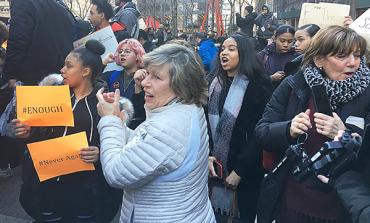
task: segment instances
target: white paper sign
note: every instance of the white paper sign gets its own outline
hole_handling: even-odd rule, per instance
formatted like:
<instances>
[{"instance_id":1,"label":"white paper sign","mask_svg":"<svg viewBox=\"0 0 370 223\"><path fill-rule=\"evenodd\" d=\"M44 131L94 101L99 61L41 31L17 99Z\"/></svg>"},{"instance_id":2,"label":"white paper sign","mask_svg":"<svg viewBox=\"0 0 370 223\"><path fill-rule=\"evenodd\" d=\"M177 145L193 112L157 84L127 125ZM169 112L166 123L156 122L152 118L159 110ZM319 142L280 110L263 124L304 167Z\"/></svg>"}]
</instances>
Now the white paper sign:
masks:
<instances>
[{"instance_id":1,"label":"white paper sign","mask_svg":"<svg viewBox=\"0 0 370 223\"><path fill-rule=\"evenodd\" d=\"M354 30L359 34L366 39L367 43L367 47L370 51L370 9L369 9L366 11L352 23L349 27Z\"/></svg>"},{"instance_id":2,"label":"white paper sign","mask_svg":"<svg viewBox=\"0 0 370 223\"><path fill-rule=\"evenodd\" d=\"M299 23L299 27L308 24L315 24L323 28L333 25L343 25L344 17L349 15L350 9L350 5L339 4L331 3L303 3L302 6Z\"/></svg>"},{"instance_id":3,"label":"white paper sign","mask_svg":"<svg viewBox=\"0 0 370 223\"><path fill-rule=\"evenodd\" d=\"M84 45L88 40L93 39L97 40L104 45L105 49L106 49L105 53L101 56L102 60L108 53L113 53L116 51L118 44L112 29L109 25L108 27L101 29L86 36L78 40L73 43L74 48L78 48ZM109 63L111 64L108 64L104 71L118 70L122 70L123 68L114 63Z\"/></svg>"}]
</instances>

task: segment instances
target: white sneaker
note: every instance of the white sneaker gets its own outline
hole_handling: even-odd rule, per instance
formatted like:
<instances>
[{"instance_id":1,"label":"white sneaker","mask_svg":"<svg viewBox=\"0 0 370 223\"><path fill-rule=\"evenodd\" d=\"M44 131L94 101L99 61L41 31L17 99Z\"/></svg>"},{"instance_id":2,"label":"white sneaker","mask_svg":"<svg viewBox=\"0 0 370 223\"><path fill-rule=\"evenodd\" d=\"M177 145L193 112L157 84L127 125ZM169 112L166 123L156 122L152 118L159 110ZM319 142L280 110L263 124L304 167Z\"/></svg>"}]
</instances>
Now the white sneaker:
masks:
<instances>
[{"instance_id":1,"label":"white sneaker","mask_svg":"<svg viewBox=\"0 0 370 223\"><path fill-rule=\"evenodd\" d=\"M13 176L13 172L11 168L9 167L7 168L3 168L5 169L0 168L0 178L5 178Z\"/></svg>"}]
</instances>

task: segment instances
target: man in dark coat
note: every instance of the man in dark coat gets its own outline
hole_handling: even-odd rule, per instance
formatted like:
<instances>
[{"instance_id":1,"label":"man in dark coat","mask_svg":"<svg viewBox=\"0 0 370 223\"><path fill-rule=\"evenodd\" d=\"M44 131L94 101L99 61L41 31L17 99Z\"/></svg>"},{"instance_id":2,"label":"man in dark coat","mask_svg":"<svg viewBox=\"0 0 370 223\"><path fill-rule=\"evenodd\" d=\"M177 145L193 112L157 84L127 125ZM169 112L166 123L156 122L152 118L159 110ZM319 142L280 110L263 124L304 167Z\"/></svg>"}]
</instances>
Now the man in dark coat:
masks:
<instances>
[{"instance_id":1,"label":"man in dark coat","mask_svg":"<svg viewBox=\"0 0 370 223\"><path fill-rule=\"evenodd\" d=\"M267 44L268 43L268 39L272 38L273 34L277 27L277 22L275 18L267 5L263 5L261 14L258 15L255 20L255 23L258 27L257 32L258 44L257 48L258 50L262 50Z\"/></svg>"},{"instance_id":2,"label":"man in dark coat","mask_svg":"<svg viewBox=\"0 0 370 223\"><path fill-rule=\"evenodd\" d=\"M236 23L237 25L245 35L249 37L253 37L253 31L254 21L257 16L258 15L254 12L253 11L253 6L249 5L245 7L246 15L243 19L239 13L236 13Z\"/></svg>"},{"instance_id":3,"label":"man in dark coat","mask_svg":"<svg viewBox=\"0 0 370 223\"><path fill-rule=\"evenodd\" d=\"M59 72L63 65L65 57L73 48L72 44L77 32L73 15L62 4L55 0L10 0L10 9L11 17L6 60L4 66L4 75L9 82L10 86L14 86L17 79L28 85L35 85L44 77L51 73Z\"/></svg>"}]
</instances>

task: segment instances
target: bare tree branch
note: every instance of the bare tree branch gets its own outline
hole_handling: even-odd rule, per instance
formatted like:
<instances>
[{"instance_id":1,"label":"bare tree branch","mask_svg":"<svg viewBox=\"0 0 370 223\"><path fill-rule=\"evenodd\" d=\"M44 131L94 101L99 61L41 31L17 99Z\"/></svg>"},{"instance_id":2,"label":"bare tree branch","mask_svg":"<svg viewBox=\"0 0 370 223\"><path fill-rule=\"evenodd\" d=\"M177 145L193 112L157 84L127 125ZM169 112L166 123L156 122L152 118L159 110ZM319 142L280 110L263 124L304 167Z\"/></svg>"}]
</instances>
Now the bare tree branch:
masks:
<instances>
[{"instance_id":1,"label":"bare tree branch","mask_svg":"<svg viewBox=\"0 0 370 223\"><path fill-rule=\"evenodd\" d=\"M64 2L66 5L75 16L85 19L89 11L90 5L90 0L65 0Z\"/></svg>"}]
</instances>

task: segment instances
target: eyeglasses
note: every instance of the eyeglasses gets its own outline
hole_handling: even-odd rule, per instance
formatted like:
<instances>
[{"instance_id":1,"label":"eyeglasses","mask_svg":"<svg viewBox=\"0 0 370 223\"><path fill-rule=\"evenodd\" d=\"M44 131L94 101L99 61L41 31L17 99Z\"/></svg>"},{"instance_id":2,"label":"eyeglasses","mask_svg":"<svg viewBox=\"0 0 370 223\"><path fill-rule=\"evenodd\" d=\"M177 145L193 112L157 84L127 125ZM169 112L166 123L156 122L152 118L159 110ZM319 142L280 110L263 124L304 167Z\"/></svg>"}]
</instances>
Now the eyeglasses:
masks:
<instances>
[{"instance_id":1,"label":"eyeglasses","mask_svg":"<svg viewBox=\"0 0 370 223\"><path fill-rule=\"evenodd\" d=\"M133 53L135 51L132 51L127 49L125 50L119 50L119 54L124 54L125 55Z\"/></svg>"}]
</instances>

